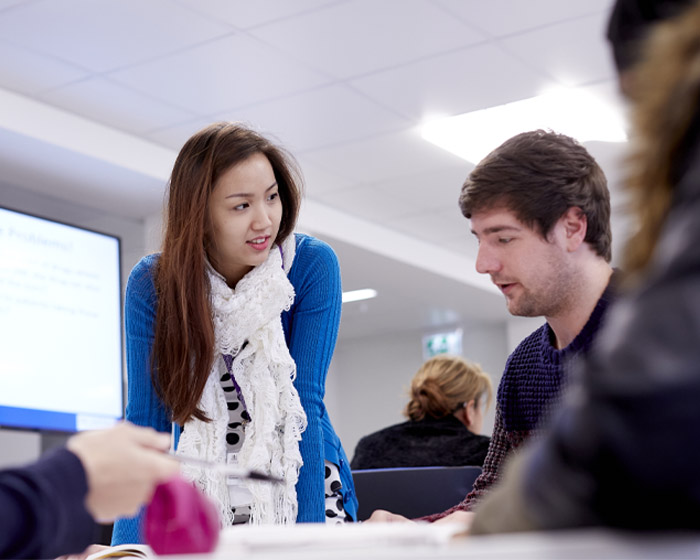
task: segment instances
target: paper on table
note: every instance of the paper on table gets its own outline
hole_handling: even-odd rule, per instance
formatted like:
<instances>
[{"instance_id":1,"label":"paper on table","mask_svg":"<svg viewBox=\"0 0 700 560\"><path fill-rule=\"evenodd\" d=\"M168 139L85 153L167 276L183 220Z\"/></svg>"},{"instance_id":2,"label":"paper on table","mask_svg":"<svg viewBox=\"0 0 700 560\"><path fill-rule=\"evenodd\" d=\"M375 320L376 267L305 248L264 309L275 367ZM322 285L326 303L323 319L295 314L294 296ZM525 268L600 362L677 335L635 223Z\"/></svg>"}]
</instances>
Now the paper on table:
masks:
<instances>
[{"instance_id":1,"label":"paper on table","mask_svg":"<svg viewBox=\"0 0 700 560\"><path fill-rule=\"evenodd\" d=\"M422 545L441 545L449 542L451 538L464 532L465 528L462 524L398 523L354 523L331 525L320 523L310 523L280 526L262 526L240 525L226 528L221 532L220 547L229 548L241 547L250 550L265 550L280 549L280 551L292 549L326 548L371 547L389 545L413 546Z\"/></svg>"}]
</instances>

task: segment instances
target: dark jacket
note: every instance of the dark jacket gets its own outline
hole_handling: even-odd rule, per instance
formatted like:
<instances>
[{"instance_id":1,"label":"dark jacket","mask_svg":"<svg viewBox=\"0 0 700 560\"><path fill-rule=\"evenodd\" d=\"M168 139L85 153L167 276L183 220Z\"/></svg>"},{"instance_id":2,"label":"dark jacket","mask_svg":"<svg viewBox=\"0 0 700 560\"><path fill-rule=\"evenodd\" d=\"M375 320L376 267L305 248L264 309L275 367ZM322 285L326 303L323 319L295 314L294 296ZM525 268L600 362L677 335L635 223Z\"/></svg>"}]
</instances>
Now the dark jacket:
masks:
<instances>
[{"instance_id":1,"label":"dark jacket","mask_svg":"<svg viewBox=\"0 0 700 560\"><path fill-rule=\"evenodd\" d=\"M488 449L490 438L472 433L453 414L439 419L429 418L419 421L409 421L388 427L362 438L357 445L351 464L352 469L389 468L404 467L482 465Z\"/></svg>"},{"instance_id":2,"label":"dark jacket","mask_svg":"<svg viewBox=\"0 0 700 560\"><path fill-rule=\"evenodd\" d=\"M48 453L35 463L26 467L0 471L0 558L52 558L62 554L80 552L97 537L97 526L83 504L88 490L84 469L77 456L63 448Z\"/></svg>"}]
</instances>

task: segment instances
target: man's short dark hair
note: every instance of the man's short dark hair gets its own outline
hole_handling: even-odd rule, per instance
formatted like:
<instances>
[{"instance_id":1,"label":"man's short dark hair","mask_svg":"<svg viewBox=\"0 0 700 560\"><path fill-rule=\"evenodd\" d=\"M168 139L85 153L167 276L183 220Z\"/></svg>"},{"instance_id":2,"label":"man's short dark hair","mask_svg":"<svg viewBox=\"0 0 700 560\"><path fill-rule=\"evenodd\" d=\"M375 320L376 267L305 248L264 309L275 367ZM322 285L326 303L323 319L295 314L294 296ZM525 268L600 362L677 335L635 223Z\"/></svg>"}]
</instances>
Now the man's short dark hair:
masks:
<instances>
[{"instance_id":1,"label":"man's short dark hair","mask_svg":"<svg viewBox=\"0 0 700 560\"><path fill-rule=\"evenodd\" d=\"M476 212L502 207L512 211L521 222L537 231L546 239L557 221L572 207L579 207L587 218L587 231L585 240L597 254L609 262L611 258L610 200L606 177L595 160L582 145L572 138L565 135L543 130L538 130L519 134L508 140L483 159L470 174L463 185L459 202L463 215L469 219Z\"/></svg>"}]
</instances>

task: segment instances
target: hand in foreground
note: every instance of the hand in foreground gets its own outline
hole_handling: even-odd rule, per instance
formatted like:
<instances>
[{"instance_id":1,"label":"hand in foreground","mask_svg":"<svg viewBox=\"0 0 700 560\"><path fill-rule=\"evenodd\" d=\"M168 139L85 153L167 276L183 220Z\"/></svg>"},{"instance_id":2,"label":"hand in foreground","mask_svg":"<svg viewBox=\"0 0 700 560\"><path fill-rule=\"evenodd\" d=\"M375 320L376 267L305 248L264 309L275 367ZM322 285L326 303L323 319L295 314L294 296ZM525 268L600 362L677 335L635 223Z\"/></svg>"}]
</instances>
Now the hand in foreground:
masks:
<instances>
[{"instance_id":1,"label":"hand in foreground","mask_svg":"<svg viewBox=\"0 0 700 560\"><path fill-rule=\"evenodd\" d=\"M81 460L87 476L88 488L86 508L97 521L110 521L119 516L130 516L135 514L140 506L150 500L156 485L174 476L179 470L179 463L165 453L169 449L170 439L168 434L159 433L150 428L143 428L124 422L110 429L77 434L68 440L67 447Z\"/></svg>"},{"instance_id":2,"label":"hand in foreground","mask_svg":"<svg viewBox=\"0 0 700 560\"><path fill-rule=\"evenodd\" d=\"M369 523L376 522L408 522L413 523L413 521L401 515L392 513L388 511L380 509L376 509L371 515L365 522Z\"/></svg>"},{"instance_id":3,"label":"hand in foreground","mask_svg":"<svg viewBox=\"0 0 700 560\"><path fill-rule=\"evenodd\" d=\"M458 524L463 525L465 529L463 534L467 534L471 525L474 516L474 512L460 511L456 511L440 519L435 521L436 524L443 523L447 523Z\"/></svg>"}]
</instances>

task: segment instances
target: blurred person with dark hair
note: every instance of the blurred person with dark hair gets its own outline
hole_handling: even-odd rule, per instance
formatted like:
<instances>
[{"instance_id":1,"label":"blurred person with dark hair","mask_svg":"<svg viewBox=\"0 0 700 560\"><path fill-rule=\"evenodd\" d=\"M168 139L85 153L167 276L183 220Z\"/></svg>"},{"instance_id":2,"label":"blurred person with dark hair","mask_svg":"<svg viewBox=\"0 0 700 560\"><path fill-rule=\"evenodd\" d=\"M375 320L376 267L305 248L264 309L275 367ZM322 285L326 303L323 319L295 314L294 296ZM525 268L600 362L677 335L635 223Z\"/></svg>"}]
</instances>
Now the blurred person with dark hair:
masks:
<instances>
[{"instance_id":1,"label":"blurred person with dark hair","mask_svg":"<svg viewBox=\"0 0 700 560\"><path fill-rule=\"evenodd\" d=\"M386 428L362 438L357 445L351 464L353 469L404 467L482 465L489 445L489 438L481 435L484 414L492 398L492 385L489 377L478 365L470 363L458 356L438 355L426 361L411 380L411 398L403 414L410 420Z\"/></svg>"},{"instance_id":2,"label":"blurred person with dark hair","mask_svg":"<svg viewBox=\"0 0 700 560\"><path fill-rule=\"evenodd\" d=\"M49 558L62 554L79 553L97 537L97 521L112 521L117 515L133 515L140 505L149 502L157 484L167 480L179 473L179 463L165 453L170 445L169 437L153 430L124 423L110 429L76 434L69 439L65 447L49 451L33 464L0 471L0 558Z\"/></svg>"}]
</instances>

